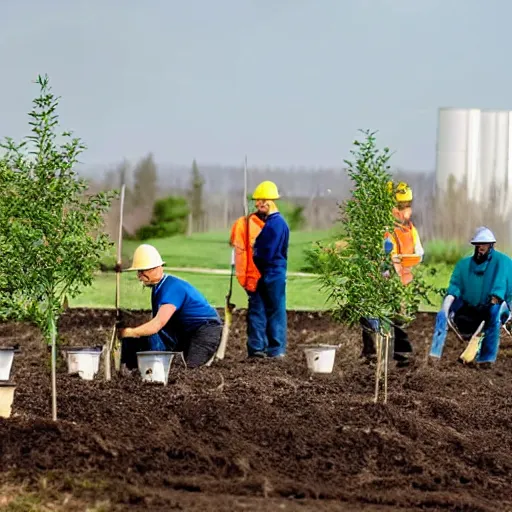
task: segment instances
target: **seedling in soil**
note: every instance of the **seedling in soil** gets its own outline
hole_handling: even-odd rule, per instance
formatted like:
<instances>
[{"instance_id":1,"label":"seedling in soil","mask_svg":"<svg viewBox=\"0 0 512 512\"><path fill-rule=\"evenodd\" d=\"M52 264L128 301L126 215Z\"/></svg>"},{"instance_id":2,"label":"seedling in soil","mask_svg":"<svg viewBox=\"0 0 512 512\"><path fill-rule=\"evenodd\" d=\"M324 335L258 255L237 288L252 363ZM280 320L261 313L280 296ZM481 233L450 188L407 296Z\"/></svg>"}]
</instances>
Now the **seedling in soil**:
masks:
<instances>
[{"instance_id":1,"label":"seedling in soil","mask_svg":"<svg viewBox=\"0 0 512 512\"><path fill-rule=\"evenodd\" d=\"M382 351L389 353L389 333L393 320L399 316L406 322L412 322L422 300L432 304L429 294L436 289L427 285L421 275L416 274L412 285L403 286L392 265L390 258L384 251L384 236L393 230L395 221L392 212L395 198L387 185L392 179L389 169L390 149L379 150L376 145L375 133L363 131L366 140L353 142L356 149L351 151L355 161L344 161L348 166L347 172L354 184L350 199L340 205L342 234L336 250L319 242L315 250L320 262L320 278L335 306L333 313L335 318L352 326L359 324L361 318L375 318L379 320L380 329L377 335L378 357L375 400L377 400L382 360L384 358L385 388L385 400L387 400L387 357L383 357Z\"/></svg>"},{"instance_id":2,"label":"seedling in soil","mask_svg":"<svg viewBox=\"0 0 512 512\"><path fill-rule=\"evenodd\" d=\"M87 182L79 178L75 169L79 155L85 148L80 139L72 137L70 132L57 134L58 118L56 112L59 99L52 94L47 76L39 76L36 82L40 88L40 93L33 103L33 108L29 115L32 134L18 144L8 137L1 145L5 152L0 163L0 261L1 286L3 291L2 317L31 321L38 325L51 348L52 400L52 418L57 419L56 362L58 333L57 325L67 297L76 297L85 286L92 285L94 272L99 268L100 260L112 244L107 234L102 232L103 218L116 194L112 191L89 195Z\"/></svg>"}]
</instances>

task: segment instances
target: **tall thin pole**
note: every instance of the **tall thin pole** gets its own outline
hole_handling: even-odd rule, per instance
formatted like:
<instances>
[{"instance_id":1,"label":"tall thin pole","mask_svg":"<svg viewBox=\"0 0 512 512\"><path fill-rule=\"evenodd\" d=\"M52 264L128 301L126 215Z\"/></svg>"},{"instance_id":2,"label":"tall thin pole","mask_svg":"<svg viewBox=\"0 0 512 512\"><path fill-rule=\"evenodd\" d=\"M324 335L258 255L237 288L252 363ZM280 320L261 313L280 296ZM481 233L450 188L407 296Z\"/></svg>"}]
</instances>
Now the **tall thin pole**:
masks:
<instances>
[{"instance_id":1,"label":"tall thin pole","mask_svg":"<svg viewBox=\"0 0 512 512\"><path fill-rule=\"evenodd\" d=\"M117 322L119 318L120 292L120 277L121 275L119 267L116 272L116 286L115 303L116 315L114 327L110 341L107 345L107 348L105 356L105 379L110 382L111 379L111 373L112 351L114 347L117 330ZM125 184L123 183L121 188L120 201L119 224L117 251L117 268L122 264L122 248L123 226L123 217L125 194Z\"/></svg>"},{"instance_id":2,"label":"tall thin pole","mask_svg":"<svg viewBox=\"0 0 512 512\"><path fill-rule=\"evenodd\" d=\"M56 345L56 326L55 317L52 312L52 316L50 321L51 341L51 377L52 399L52 420L57 422L57 397L56 374L56 358L57 354Z\"/></svg>"},{"instance_id":3,"label":"tall thin pole","mask_svg":"<svg viewBox=\"0 0 512 512\"><path fill-rule=\"evenodd\" d=\"M244 193L243 200L244 210L244 214L247 218L248 214L248 201L247 197L248 193L248 181L247 160L247 155L245 156L244 169Z\"/></svg>"}]
</instances>

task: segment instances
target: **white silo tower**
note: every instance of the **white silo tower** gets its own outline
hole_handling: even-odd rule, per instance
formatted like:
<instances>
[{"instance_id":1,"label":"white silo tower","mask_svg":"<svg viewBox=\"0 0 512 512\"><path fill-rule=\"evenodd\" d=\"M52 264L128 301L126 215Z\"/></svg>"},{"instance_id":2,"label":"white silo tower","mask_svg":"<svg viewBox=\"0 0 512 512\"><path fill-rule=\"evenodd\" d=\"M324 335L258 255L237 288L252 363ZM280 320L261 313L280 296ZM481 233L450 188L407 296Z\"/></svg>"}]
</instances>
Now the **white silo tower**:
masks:
<instances>
[{"instance_id":1,"label":"white silo tower","mask_svg":"<svg viewBox=\"0 0 512 512\"><path fill-rule=\"evenodd\" d=\"M493 186L500 192L499 203L495 205L501 214L505 214L512 210L512 205L508 196L512 181L512 112L491 110L444 108L439 109L436 172L436 185L441 192L446 190L449 178L453 175L457 183L467 180L469 198L482 203L487 203L490 199Z\"/></svg>"},{"instance_id":2,"label":"white silo tower","mask_svg":"<svg viewBox=\"0 0 512 512\"><path fill-rule=\"evenodd\" d=\"M481 164L481 172L485 188L491 193L493 186L499 193L499 201L496 205L496 209L503 215L509 213L511 206L508 198L512 169L512 112L508 111L489 111L482 111Z\"/></svg>"},{"instance_id":3,"label":"white silo tower","mask_svg":"<svg viewBox=\"0 0 512 512\"><path fill-rule=\"evenodd\" d=\"M446 191L451 175L459 185L466 178L469 196L472 200L481 201L482 189L480 185L480 128L481 110L475 109L441 108L439 112L437 140L436 169L436 184L439 191Z\"/></svg>"}]
</instances>

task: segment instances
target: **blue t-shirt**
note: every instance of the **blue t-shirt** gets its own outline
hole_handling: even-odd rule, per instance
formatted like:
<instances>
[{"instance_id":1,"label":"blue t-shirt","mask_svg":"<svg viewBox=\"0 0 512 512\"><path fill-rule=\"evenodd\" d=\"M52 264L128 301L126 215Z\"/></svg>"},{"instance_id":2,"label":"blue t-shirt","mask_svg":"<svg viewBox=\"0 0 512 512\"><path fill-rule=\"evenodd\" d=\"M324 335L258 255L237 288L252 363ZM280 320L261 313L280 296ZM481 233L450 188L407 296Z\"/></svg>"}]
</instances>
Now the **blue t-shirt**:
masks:
<instances>
[{"instance_id":1,"label":"blue t-shirt","mask_svg":"<svg viewBox=\"0 0 512 512\"><path fill-rule=\"evenodd\" d=\"M152 290L152 309L153 317L155 317L160 307L164 304L171 304L175 306L176 310L167 324L165 325L160 333L174 342L179 340L183 336L209 321L215 321L220 323L220 318L216 310L210 305L205 297L196 288L186 281L171 275L164 274L163 278Z\"/></svg>"}]
</instances>

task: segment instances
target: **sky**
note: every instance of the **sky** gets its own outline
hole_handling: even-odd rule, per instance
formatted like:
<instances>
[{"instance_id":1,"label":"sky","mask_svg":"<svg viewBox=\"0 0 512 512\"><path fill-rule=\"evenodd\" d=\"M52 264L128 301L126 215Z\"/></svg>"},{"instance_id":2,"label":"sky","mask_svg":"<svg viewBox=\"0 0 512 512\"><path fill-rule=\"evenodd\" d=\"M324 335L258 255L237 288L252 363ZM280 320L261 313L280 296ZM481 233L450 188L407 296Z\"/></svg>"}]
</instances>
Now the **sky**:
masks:
<instances>
[{"instance_id":1,"label":"sky","mask_svg":"<svg viewBox=\"0 0 512 512\"><path fill-rule=\"evenodd\" d=\"M62 97L59 110L62 129L74 131L89 147L81 158L85 165L104 166L126 159L134 161L152 151L158 163L189 165L194 158L201 164L240 165L246 155L251 166L340 167L360 129L378 130L378 146L389 146L394 152L392 166L408 170L434 170L435 162L437 119L439 107L512 109L512 72L509 37L512 2L508 0L46 0L3 0L0 21L0 48L2 67L0 74L0 136L23 137L29 130L27 114L39 88L33 83L38 74L48 74L55 93Z\"/></svg>"}]
</instances>

